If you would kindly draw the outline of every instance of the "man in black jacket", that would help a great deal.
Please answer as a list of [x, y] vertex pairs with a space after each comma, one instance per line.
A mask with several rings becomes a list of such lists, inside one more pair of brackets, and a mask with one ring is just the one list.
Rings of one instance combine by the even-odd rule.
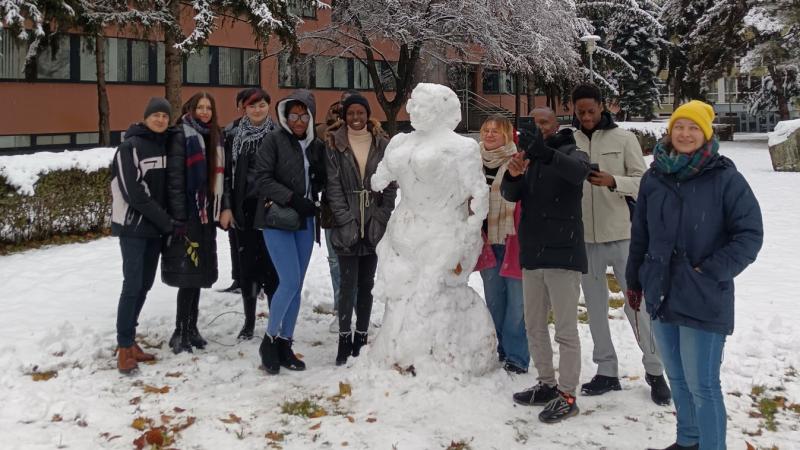
[[[571, 130], [558, 131], [558, 124], [552, 109], [536, 109], [533, 114], [537, 127], [521, 132], [520, 147], [524, 152], [516, 155], [510, 163], [501, 185], [501, 194], [507, 201], [521, 201], [521, 219], [518, 232], [520, 244], [520, 264], [523, 270], [524, 313], [528, 340], [533, 361], [538, 373], [538, 384], [513, 396], [515, 402], [525, 405], [546, 405], [538, 417], [542, 422], [553, 423], [578, 414], [575, 396], [580, 373], [580, 343], [577, 325], [577, 308], [580, 291], [580, 276], [588, 270], [583, 237], [581, 201], [583, 183], [590, 171], [588, 155], [578, 150]], [[557, 381], [552, 360], [552, 350], [548, 326], [548, 313], [552, 307], [555, 320], [555, 340], [559, 345], [559, 377]]]
[[135, 341], [137, 321], [147, 294], [154, 281], [160, 253], [162, 235], [185, 232], [185, 207], [183, 154], [179, 145], [168, 149], [169, 136], [170, 106], [164, 98], [152, 98], [145, 109], [143, 122], [132, 125], [125, 134], [125, 140], [118, 148], [113, 161], [111, 186], [112, 196], [112, 234], [119, 237], [123, 263], [123, 284], [117, 311], [118, 370], [123, 373], [129, 373], [136, 369], [138, 362], [155, 360], [155, 355], [144, 353]]

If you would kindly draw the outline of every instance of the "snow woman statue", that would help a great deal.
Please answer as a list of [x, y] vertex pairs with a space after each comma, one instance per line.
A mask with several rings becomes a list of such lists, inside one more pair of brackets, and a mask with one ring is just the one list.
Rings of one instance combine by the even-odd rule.
[[392, 181], [397, 181], [402, 194], [398, 205], [388, 222], [386, 234], [377, 247], [378, 265], [373, 297], [386, 303], [383, 325], [369, 352], [369, 359], [383, 365], [414, 366], [416, 371], [452, 371], [480, 375], [496, 366], [495, 354], [496, 340], [492, 321], [482, 298], [466, 283], [481, 251], [481, 227], [488, 210], [488, 190], [482, 170], [482, 163], [477, 141], [458, 135], [453, 131], [461, 119], [460, 103], [455, 93], [445, 86], [421, 83], [413, 90], [407, 106], [414, 132], [396, 135], [388, 145], [384, 157], [372, 179], [372, 190], [381, 191]]

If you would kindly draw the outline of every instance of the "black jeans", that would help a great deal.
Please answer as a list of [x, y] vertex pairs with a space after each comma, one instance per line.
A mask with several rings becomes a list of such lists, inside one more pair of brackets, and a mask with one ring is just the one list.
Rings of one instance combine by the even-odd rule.
[[234, 282], [240, 282], [240, 261], [238, 251], [239, 246], [238, 243], [236, 230], [230, 227], [227, 231], [231, 253], [231, 277]]
[[155, 279], [162, 242], [161, 238], [120, 237], [119, 239], [123, 263], [123, 278], [122, 291], [119, 299], [116, 325], [118, 347], [131, 347], [134, 343], [138, 318], [146, 298], [147, 293], [151, 288]]
[[261, 230], [244, 230], [236, 229], [237, 252], [239, 259], [239, 281], [243, 289], [253, 283], [259, 284], [263, 289], [270, 300], [277, 289], [279, 279], [277, 271], [267, 250]]
[[377, 254], [360, 256], [350, 256], [338, 255], [341, 284], [341, 294], [338, 312], [339, 316], [339, 327], [340, 333], [345, 333], [351, 330], [353, 306], [355, 300], [356, 320], [356, 330], [363, 332], [368, 331], [373, 300], [372, 292], [377, 264]]

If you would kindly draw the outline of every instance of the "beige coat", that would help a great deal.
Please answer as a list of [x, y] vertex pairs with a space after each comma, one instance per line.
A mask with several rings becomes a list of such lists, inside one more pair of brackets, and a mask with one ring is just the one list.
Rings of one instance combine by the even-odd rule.
[[611, 174], [616, 182], [616, 187], [613, 191], [607, 187], [594, 186], [588, 182], [584, 182], [582, 205], [585, 243], [603, 243], [630, 239], [631, 222], [629, 209], [624, 196], [637, 197], [641, 178], [646, 168], [640, 145], [634, 134], [621, 128], [595, 130], [591, 140], [580, 130], [575, 132], [576, 145], [590, 156], [591, 163], [598, 163], [600, 170]]

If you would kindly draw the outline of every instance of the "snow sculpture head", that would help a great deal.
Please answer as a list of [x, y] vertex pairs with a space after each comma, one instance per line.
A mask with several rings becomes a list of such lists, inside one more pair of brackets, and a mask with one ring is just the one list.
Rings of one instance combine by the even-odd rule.
[[417, 130], [426, 131], [440, 129], [454, 130], [461, 120], [461, 106], [457, 95], [448, 87], [436, 84], [424, 83], [419, 83], [412, 92], [406, 108], [410, 116], [411, 125]]

